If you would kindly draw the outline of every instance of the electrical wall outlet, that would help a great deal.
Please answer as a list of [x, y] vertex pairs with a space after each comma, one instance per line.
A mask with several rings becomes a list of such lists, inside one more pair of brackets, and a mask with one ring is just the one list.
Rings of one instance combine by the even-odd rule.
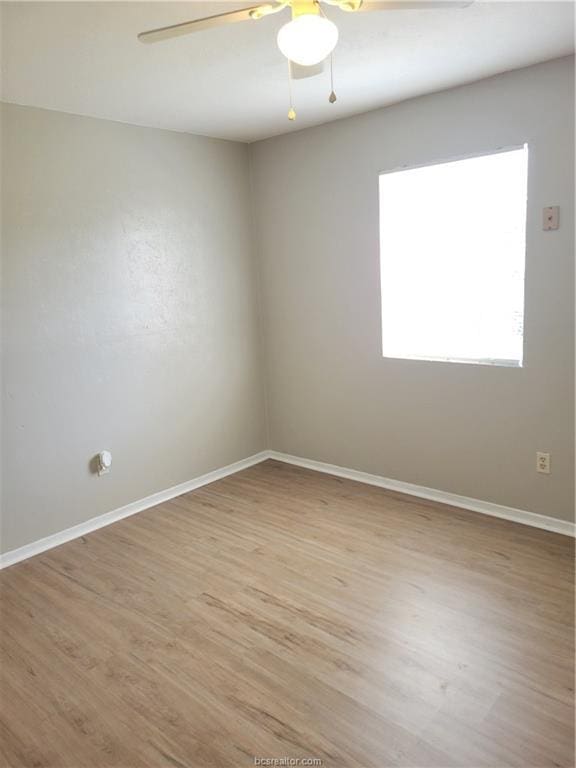
[[546, 474], [550, 474], [550, 454], [545, 452], [537, 452], [536, 457], [536, 466], [537, 472]]

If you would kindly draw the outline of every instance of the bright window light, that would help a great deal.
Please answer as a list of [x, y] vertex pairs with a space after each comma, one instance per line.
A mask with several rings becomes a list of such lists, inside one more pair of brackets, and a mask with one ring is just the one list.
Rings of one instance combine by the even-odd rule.
[[522, 366], [528, 147], [451, 162], [380, 174], [380, 244], [383, 356], [388, 357], [515, 366]]

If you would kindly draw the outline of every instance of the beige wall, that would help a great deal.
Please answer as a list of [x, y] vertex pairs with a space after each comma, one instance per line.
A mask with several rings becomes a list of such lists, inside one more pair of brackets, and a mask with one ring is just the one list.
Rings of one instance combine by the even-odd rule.
[[[9, 550], [255, 453], [265, 447], [248, 178], [248, 149], [244, 145], [4, 104], [2, 153], [3, 167], [3, 449], [2, 550]], [[100, 479], [88, 471], [90, 457], [107, 447], [115, 457], [112, 473]]]
[[[574, 109], [573, 58], [547, 63], [349, 119], [255, 144], [252, 157], [264, 307], [265, 350], [271, 447], [281, 451], [565, 519], [574, 513], [574, 340], [573, 336], [574, 240]], [[528, 141], [530, 150], [524, 369], [383, 359], [381, 355], [378, 232], [378, 171], [492, 150]], [[561, 205], [561, 230], [546, 233], [541, 230], [541, 208], [547, 205]], [[536, 450], [552, 452], [552, 475], [535, 473]]]

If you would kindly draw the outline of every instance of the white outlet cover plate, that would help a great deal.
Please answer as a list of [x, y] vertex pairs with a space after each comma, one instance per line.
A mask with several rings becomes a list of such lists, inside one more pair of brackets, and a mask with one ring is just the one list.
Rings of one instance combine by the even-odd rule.
[[537, 452], [536, 457], [536, 466], [537, 472], [546, 474], [550, 474], [550, 454], [545, 452]]

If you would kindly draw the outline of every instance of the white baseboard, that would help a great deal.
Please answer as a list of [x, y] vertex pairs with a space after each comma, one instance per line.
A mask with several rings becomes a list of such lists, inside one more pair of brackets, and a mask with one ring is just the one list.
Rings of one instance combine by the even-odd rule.
[[90, 519], [87, 521], [0, 555], [0, 569], [9, 566], [92, 532], [127, 517], [152, 507], [203, 486], [255, 465], [269, 458], [269, 451], [264, 451], [191, 480], [156, 493], [112, 511]]
[[360, 482], [413, 496], [430, 500], [570, 536], [576, 536], [576, 527], [574, 523], [531, 512], [521, 510], [388, 478], [309, 459], [294, 456], [271, 450], [266, 450], [242, 460], [132, 503], [36, 541], [0, 555], [0, 569], [12, 565], [137, 513], [267, 460], [271, 459], [320, 472]]
[[425, 499], [431, 500], [487, 515], [574, 537], [576, 533], [575, 523], [535, 513], [509, 507], [456, 494], [383, 477], [318, 461], [298, 457], [270, 450], [267, 457], [286, 463], [340, 477]]

